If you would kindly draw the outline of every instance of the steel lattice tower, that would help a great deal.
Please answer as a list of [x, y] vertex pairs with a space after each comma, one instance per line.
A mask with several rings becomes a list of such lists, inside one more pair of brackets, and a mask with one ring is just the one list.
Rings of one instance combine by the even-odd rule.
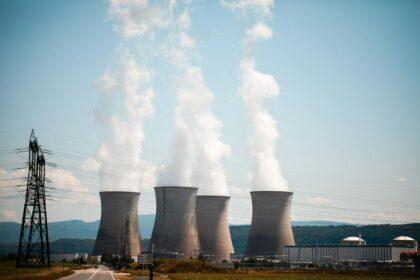
[[39, 266], [50, 266], [50, 256], [48, 232], [45, 187], [45, 158], [42, 150], [36, 138], [33, 130], [32, 130], [29, 143], [29, 148], [28, 171], [26, 193], [20, 233], [19, 244], [17, 258], [17, 267], [30, 265]]

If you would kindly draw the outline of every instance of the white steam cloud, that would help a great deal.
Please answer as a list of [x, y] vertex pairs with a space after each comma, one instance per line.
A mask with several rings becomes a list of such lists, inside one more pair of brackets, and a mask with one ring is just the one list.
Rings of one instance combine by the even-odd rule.
[[[99, 165], [100, 178], [102, 191], [130, 191], [137, 192], [155, 184], [154, 175], [154, 167], [141, 160], [145, 137], [144, 130], [144, 123], [154, 112], [153, 100], [155, 93], [151, 85], [153, 72], [145, 67], [146, 58], [143, 51], [139, 57], [137, 49], [150, 45], [157, 31], [167, 25], [166, 20], [163, 16], [163, 10], [161, 6], [151, 4], [147, 1], [121, 0], [110, 0], [108, 13], [110, 19], [114, 20], [114, 29], [122, 34], [122, 43], [118, 49], [120, 58], [119, 68], [112, 71], [108, 68], [100, 81], [101, 100], [97, 110], [97, 116], [104, 128], [104, 139], [95, 158], [88, 159], [84, 165], [85, 169], [94, 170]], [[115, 108], [119, 103], [121, 108]]]
[[[110, 19], [114, 20], [114, 29], [120, 33], [123, 39], [119, 50], [121, 54], [121, 67], [117, 70], [107, 70], [101, 79], [100, 89], [103, 95], [97, 111], [98, 118], [106, 129], [104, 140], [95, 157], [87, 160], [83, 167], [87, 170], [96, 170], [99, 166], [102, 190], [117, 191], [139, 191], [139, 185], [149, 188], [156, 185], [154, 173], [159, 170], [159, 185], [178, 186], [196, 186], [200, 188], [200, 194], [228, 194], [226, 178], [221, 161], [230, 155], [230, 148], [220, 141], [222, 124], [212, 113], [213, 94], [207, 86], [200, 67], [195, 62], [197, 57], [196, 42], [187, 32], [191, 27], [188, 0], [181, 4], [174, 1], [160, 4], [150, 3], [146, 0], [111, 0], [108, 13]], [[175, 132], [169, 162], [157, 168], [150, 166], [141, 160], [144, 140], [144, 122], [154, 113], [153, 100], [155, 93], [150, 85], [154, 73], [147, 68], [145, 53], [164, 55], [170, 62], [176, 73], [177, 80], [176, 85], [177, 101], [174, 119]], [[115, 104], [122, 104], [122, 110], [115, 110]], [[116, 103], [115, 96], [121, 100]]]
[[177, 102], [175, 116], [175, 132], [170, 160], [168, 164], [162, 167], [158, 181], [158, 185], [175, 186], [190, 186], [199, 187], [199, 195], [228, 195], [227, 181], [221, 161], [225, 158], [230, 156], [230, 148], [221, 141], [222, 122], [212, 114], [212, 107], [214, 95], [206, 85], [201, 68], [193, 61], [197, 55], [195, 49], [196, 45], [194, 39], [190, 37], [187, 31], [190, 27], [191, 21], [187, 7], [174, 21], [175, 22], [171, 36], [171, 47], [164, 50], [178, 73], [177, 90]]
[[252, 49], [258, 42], [270, 39], [273, 35], [271, 30], [264, 21], [272, 17], [271, 9], [274, 4], [274, 0], [241, 0], [229, 2], [221, 0], [221, 4], [233, 10], [238, 10], [240, 15], [251, 13], [258, 17], [258, 21], [250, 28], [246, 31], [246, 35], [243, 42], [244, 52], [239, 64], [240, 80], [240, 86], [238, 91], [244, 102], [253, 132], [249, 138], [249, 154], [255, 161], [255, 169], [251, 176], [252, 182], [256, 190], [266, 190], [285, 191], [289, 190], [288, 185], [282, 174], [280, 164], [276, 156], [276, 142], [279, 136], [276, 126], [276, 122], [270, 114], [264, 107], [264, 101], [280, 94], [280, 88], [273, 76], [261, 72], [256, 69], [255, 60], [252, 53]]

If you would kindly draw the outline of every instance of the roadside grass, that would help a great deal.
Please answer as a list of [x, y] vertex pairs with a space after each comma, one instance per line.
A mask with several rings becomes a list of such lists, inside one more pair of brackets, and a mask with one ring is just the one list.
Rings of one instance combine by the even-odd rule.
[[350, 274], [330, 273], [279, 273], [249, 272], [247, 273], [230, 273], [226, 274], [222, 273], [179, 273], [169, 274], [169, 279], [174, 280], [250, 280], [320, 280], [325, 279], [332, 280], [373, 280], [385, 280], [420, 279], [419, 275], [409, 275], [387, 274], [372, 274], [354, 273]]
[[[395, 273], [387, 272], [379, 273], [364, 271], [334, 271], [318, 270], [314, 271], [300, 270], [263, 270], [265, 271], [248, 269], [237, 270], [226, 268], [217, 268], [206, 262], [195, 260], [161, 260], [155, 261], [155, 275], [154, 279], [158, 280], [162, 279], [175, 280], [262, 280], [320, 280], [324, 279], [331, 280], [339, 279], [350, 280], [376, 280], [383, 279], [385, 280], [420, 279], [420, 274], [406, 273]], [[135, 279], [135, 276], [148, 276], [149, 271], [135, 270], [135, 264], [130, 269], [125, 271], [130, 273], [131, 279]], [[130, 278], [120, 278], [125, 280]]]
[[170, 260], [159, 260], [154, 263], [156, 267], [155, 271], [161, 273], [217, 273], [228, 272], [232, 269], [227, 269], [217, 268], [211, 265], [210, 263], [197, 260], [190, 259], [186, 260], [174, 260], [168, 259]]
[[0, 279], [5, 280], [36, 280], [41, 279], [52, 280], [67, 276], [73, 273], [69, 266], [54, 266], [50, 268], [16, 268], [14, 262], [0, 262]]

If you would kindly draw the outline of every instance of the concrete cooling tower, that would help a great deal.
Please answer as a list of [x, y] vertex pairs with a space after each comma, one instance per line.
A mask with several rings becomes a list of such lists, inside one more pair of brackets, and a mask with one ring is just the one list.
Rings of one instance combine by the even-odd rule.
[[105, 192], [100, 192], [101, 204], [101, 219], [96, 241], [93, 250], [93, 255], [101, 255], [105, 254], [114, 255], [127, 255], [136, 258], [141, 251], [141, 246], [138, 221], [138, 202], [140, 193], [132, 192], [109, 191]]
[[198, 195], [196, 203], [196, 211], [197, 225], [200, 247], [201, 252], [204, 256], [208, 256], [210, 260], [217, 262], [230, 259], [230, 254], [234, 252], [228, 222], [228, 206], [230, 197], [226, 196]]
[[156, 203], [156, 217], [149, 247], [149, 253], [153, 250], [155, 257], [176, 258], [181, 258], [198, 257], [199, 250], [195, 211], [197, 188], [172, 186], [163, 186], [161, 187], [155, 187]]
[[251, 191], [252, 205], [252, 220], [247, 244], [244, 255], [245, 257], [266, 256], [282, 256], [283, 254], [284, 246], [295, 246], [294, 238], [291, 226], [290, 213], [291, 202], [293, 193], [291, 192], [277, 191]]

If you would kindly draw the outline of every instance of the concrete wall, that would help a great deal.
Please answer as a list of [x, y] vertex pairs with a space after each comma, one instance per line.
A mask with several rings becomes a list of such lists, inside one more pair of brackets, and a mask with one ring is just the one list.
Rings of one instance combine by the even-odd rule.
[[154, 255], [157, 257], [182, 258], [196, 257], [199, 252], [199, 247], [195, 212], [197, 188], [172, 186], [164, 186], [160, 187], [155, 187], [156, 203], [156, 217], [148, 251], [151, 252], [153, 247]]
[[275, 191], [251, 191], [252, 205], [252, 220], [247, 245], [244, 254], [245, 257], [265, 256], [279, 256], [283, 255], [284, 246], [291, 246], [295, 245], [294, 238], [291, 226], [290, 215], [291, 200], [293, 193], [291, 192]]
[[228, 222], [228, 208], [230, 197], [226, 196], [219, 196], [203, 195], [201, 196], [197, 196], [196, 207], [197, 226], [200, 246], [200, 251], [204, 256], [208, 256], [210, 260], [217, 262], [230, 259], [230, 254], [234, 252]]
[[[125, 254], [136, 258], [141, 251], [141, 246], [138, 221], [138, 202], [140, 193], [132, 192], [100, 192], [101, 204], [101, 219], [97, 237], [93, 251], [93, 255], [101, 255], [105, 254], [120, 255], [124, 233], [128, 232], [127, 243]], [[127, 218], [129, 227], [127, 232], [125, 229]]]

